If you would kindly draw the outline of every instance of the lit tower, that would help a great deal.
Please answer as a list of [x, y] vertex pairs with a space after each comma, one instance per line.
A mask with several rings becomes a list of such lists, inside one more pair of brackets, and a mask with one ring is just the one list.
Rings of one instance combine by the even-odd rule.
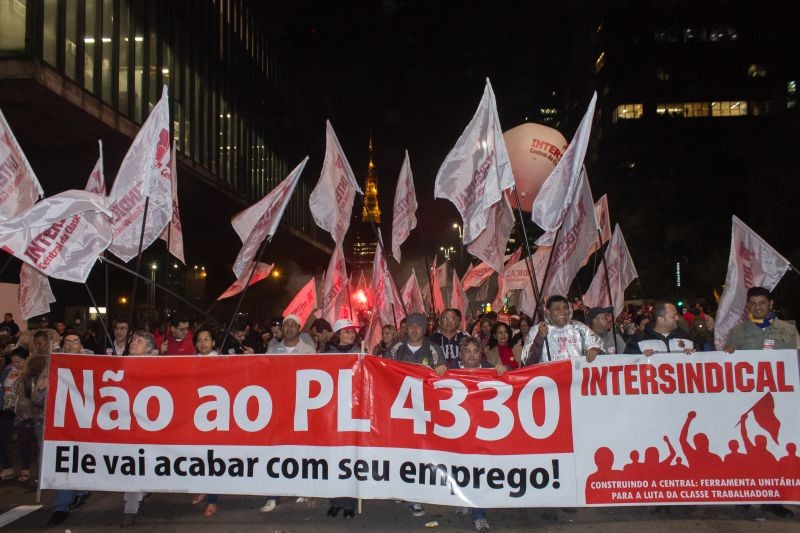
[[369, 155], [368, 172], [365, 185], [364, 199], [362, 213], [362, 222], [372, 222], [379, 225], [381, 221], [381, 213], [378, 202], [378, 193], [377, 176], [373, 173], [374, 165], [372, 155], [373, 148], [371, 134], [369, 140]]
[[353, 240], [352, 242], [353, 258], [355, 265], [354, 272], [359, 269], [370, 269], [374, 256], [377, 244], [372, 224], [381, 224], [381, 213], [378, 201], [378, 180], [374, 168], [372, 153], [373, 148], [371, 135], [369, 141], [369, 155], [368, 172], [366, 177], [362, 201], [361, 216], [356, 209], [353, 214], [353, 223], [351, 224]]

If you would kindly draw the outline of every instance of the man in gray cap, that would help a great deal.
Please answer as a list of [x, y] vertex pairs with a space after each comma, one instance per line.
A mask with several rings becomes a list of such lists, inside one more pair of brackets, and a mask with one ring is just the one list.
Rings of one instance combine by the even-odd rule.
[[297, 315], [290, 314], [283, 318], [283, 338], [279, 341], [269, 346], [267, 354], [312, 354], [316, 353], [316, 346], [311, 343], [304, 340], [300, 334], [301, 320]]
[[395, 344], [389, 351], [387, 357], [396, 361], [407, 362], [426, 365], [432, 367], [440, 376], [446, 372], [446, 359], [440, 347], [430, 342], [424, 335], [427, 324], [426, 317], [420, 313], [413, 313], [407, 316], [406, 322], [408, 331], [406, 339]]
[[621, 336], [614, 331], [613, 315], [614, 311], [614, 307], [594, 307], [587, 310], [586, 317], [587, 324], [592, 330], [603, 342], [603, 352], [608, 354], [623, 353], [625, 346], [625, 342]]

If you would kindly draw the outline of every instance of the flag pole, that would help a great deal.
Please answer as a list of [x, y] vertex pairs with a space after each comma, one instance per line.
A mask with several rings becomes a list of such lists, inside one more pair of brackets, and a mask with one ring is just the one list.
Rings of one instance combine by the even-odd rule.
[[[98, 312], [98, 318], [100, 322], [107, 341], [108, 341], [113, 350], [114, 343], [106, 324], [101, 315], [94, 297], [88, 285], [85, 281], [83, 284], [86, 289], [92, 303], [94, 307]], [[106, 266], [107, 269], [107, 263]]]
[[194, 304], [164, 286], [157, 283], [127, 267], [110, 259], [107, 257], [100, 255], [99, 260], [107, 264], [115, 267], [141, 280], [147, 284], [153, 284], [170, 295], [203, 315], [213, 323], [219, 323], [208, 312], [198, 307]]
[[253, 264], [245, 286], [238, 300], [233, 314], [228, 324], [225, 335], [221, 344], [220, 345], [220, 350], [223, 350], [226, 342], [230, 334], [234, 321], [255, 273], [257, 269], [257, 266], [260, 261], [268, 243], [271, 242], [272, 237], [271, 235], [266, 238], [261, 246], [257, 257]]
[[[348, 303], [351, 319], [351, 321], [354, 317], [354, 315], [352, 305], [350, 290], [350, 280], [348, 279], [346, 283], [346, 289], [347, 293]], [[352, 278], [352, 272], [350, 277]]]
[[[404, 301], [403, 303], [402, 295], [390, 270], [387, 262], [387, 272], [392, 283], [394, 289], [399, 297], [402, 308], [405, 315], [408, 315], [407, 311]], [[384, 248], [382, 240], [374, 221], [373, 220], [369, 220], [371, 226], [375, 234], [378, 245], [381, 250], [381, 254], [386, 258], [385, 248]], [[394, 297], [391, 299], [394, 300]], [[394, 316], [394, 310], [393, 313]]]
[[3, 274], [9, 265], [11, 261], [14, 257], [13, 255], [9, 255], [9, 256], [4, 264], [0, 270], [0, 277]]
[[517, 211], [519, 215], [519, 223], [528, 256], [526, 262], [526, 266], [528, 271], [534, 294], [534, 297], [537, 303], [537, 307], [534, 316], [537, 310], [542, 318], [544, 320], [544, 315], [541, 306], [541, 301], [539, 297], [539, 288], [536, 283], [535, 268], [533, 264], [533, 255], [531, 251], [523, 216], [521, 209], [521, 204], [517, 188], [514, 185], [513, 189], [517, 206]]
[[135, 312], [136, 296], [137, 289], [142, 258], [143, 244], [147, 218], [149, 207], [150, 196], [148, 194], [145, 199], [138, 251], [135, 271], [138, 276], [134, 278], [134, 282], [131, 297], [131, 305], [128, 322], [129, 326], [129, 334], [126, 343], [126, 351], [128, 350], [132, 337], [132, 333], [135, 329], [135, 325], [133, 321]]
[[597, 232], [599, 248], [597, 253], [601, 255], [601, 259], [605, 272], [606, 284], [610, 305], [612, 308], [612, 324], [611, 324], [614, 343], [615, 353], [619, 354], [619, 347], [617, 344], [616, 328], [615, 324], [616, 318], [616, 314], [613, 310], [613, 299], [610, 284], [610, 276], [606, 258], [603, 249], [602, 234], [600, 229], [598, 226]]

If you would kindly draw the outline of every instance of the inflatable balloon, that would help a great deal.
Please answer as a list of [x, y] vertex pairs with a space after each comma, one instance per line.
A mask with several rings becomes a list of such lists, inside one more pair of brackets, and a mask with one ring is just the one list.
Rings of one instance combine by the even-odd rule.
[[[561, 158], [568, 144], [564, 137], [555, 129], [535, 123], [525, 123], [505, 132], [504, 137], [520, 200], [522, 211], [531, 212], [532, 203], [543, 183]], [[516, 200], [512, 191], [509, 196], [512, 206], [516, 208]]]

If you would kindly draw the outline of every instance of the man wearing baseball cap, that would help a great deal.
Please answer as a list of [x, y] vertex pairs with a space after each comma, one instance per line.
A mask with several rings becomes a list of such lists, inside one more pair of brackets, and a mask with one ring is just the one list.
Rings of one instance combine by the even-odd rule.
[[613, 319], [614, 307], [593, 307], [588, 310], [586, 314], [586, 323], [592, 330], [603, 342], [603, 352], [607, 354], [622, 353], [625, 348], [625, 341], [614, 329]]
[[427, 325], [426, 317], [420, 313], [411, 313], [406, 319], [408, 331], [406, 340], [399, 342], [389, 350], [388, 357], [397, 361], [407, 362], [426, 365], [432, 367], [439, 375], [443, 375], [446, 370], [446, 360], [442, 349], [429, 341], [424, 335]]
[[268, 354], [312, 354], [316, 353], [316, 346], [303, 340], [300, 334], [301, 322], [300, 318], [294, 314], [289, 314], [283, 318], [282, 328], [283, 332], [283, 338], [279, 341], [271, 345], [268, 349]]

